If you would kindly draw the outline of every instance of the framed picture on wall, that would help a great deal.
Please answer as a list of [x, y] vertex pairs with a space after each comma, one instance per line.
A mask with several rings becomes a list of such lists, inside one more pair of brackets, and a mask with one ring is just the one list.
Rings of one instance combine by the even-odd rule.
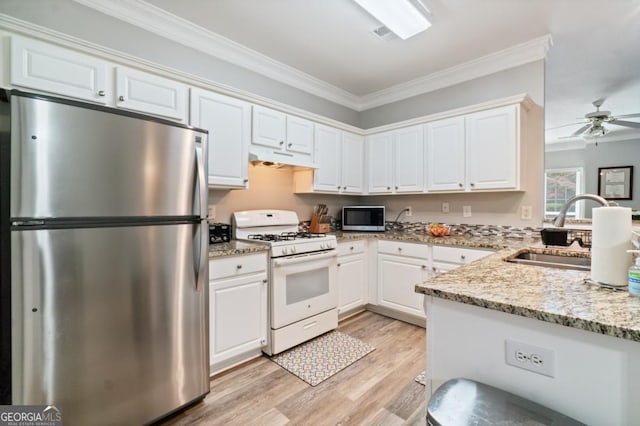
[[602, 197], [608, 200], [632, 200], [633, 174], [633, 166], [622, 166], [620, 167], [616, 167], [598, 168], [598, 194]]

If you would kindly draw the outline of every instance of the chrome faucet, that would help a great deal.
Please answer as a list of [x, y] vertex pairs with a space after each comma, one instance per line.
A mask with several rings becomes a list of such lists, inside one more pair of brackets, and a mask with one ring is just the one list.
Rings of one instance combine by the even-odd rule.
[[558, 215], [554, 220], [553, 225], [556, 227], [563, 227], [564, 225], [566, 213], [571, 205], [578, 200], [587, 199], [598, 202], [603, 206], [606, 207], [610, 206], [610, 203], [605, 199], [599, 196], [592, 194], [579, 194], [569, 199], [562, 207]]

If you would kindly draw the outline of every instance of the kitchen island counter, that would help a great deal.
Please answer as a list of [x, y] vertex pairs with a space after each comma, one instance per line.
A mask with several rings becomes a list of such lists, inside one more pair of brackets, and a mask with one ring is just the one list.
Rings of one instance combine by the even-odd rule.
[[[583, 281], [591, 275], [586, 272], [508, 263], [503, 259], [517, 252], [517, 248], [504, 249], [484, 258], [416, 285], [416, 292], [444, 299], [589, 331], [606, 335], [640, 342], [640, 298], [631, 296], [627, 291], [616, 291], [587, 284]], [[529, 247], [523, 241], [520, 248]]]

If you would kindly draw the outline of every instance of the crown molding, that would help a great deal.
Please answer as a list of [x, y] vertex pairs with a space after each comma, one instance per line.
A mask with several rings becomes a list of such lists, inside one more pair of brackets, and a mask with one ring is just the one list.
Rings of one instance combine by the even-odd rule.
[[360, 97], [314, 77], [201, 27], [142, 0], [73, 0], [78, 3], [194, 49], [261, 74], [272, 79], [357, 111], [362, 111], [422, 94], [538, 60], [544, 59], [551, 44], [551, 35], [546, 35], [532, 40], [432, 74], [403, 83]]
[[142, 0], [73, 0], [78, 3], [173, 41], [265, 76], [269, 78], [338, 104], [359, 111], [359, 97], [290, 66], [280, 62], [220, 35], [199, 26]]
[[365, 110], [395, 102], [474, 79], [539, 60], [545, 59], [548, 50], [552, 44], [552, 39], [549, 34], [490, 54], [410, 81], [409, 81], [363, 96], [360, 103], [361, 110]]

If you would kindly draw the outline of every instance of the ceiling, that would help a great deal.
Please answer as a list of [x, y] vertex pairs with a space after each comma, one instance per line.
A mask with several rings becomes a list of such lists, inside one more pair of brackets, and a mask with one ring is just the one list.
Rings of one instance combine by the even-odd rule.
[[[615, 114], [640, 113], [640, 0], [433, 0], [421, 0], [431, 12], [433, 26], [426, 31], [407, 40], [380, 40], [370, 32], [380, 24], [351, 0], [147, 0], [139, 3], [172, 14], [308, 75], [339, 91], [358, 97], [366, 97], [381, 91], [388, 91], [419, 78], [423, 78], [548, 34], [552, 35], [553, 45], [547, 53], [545, 110], [547, 128], [579, 121], [584, 114], [593, 110], [591, 101], [606, 97], [603, 108]], [[548, 139], [571, 133], [575, 128], [567, 127], [555, 132], [548, 132]]]

